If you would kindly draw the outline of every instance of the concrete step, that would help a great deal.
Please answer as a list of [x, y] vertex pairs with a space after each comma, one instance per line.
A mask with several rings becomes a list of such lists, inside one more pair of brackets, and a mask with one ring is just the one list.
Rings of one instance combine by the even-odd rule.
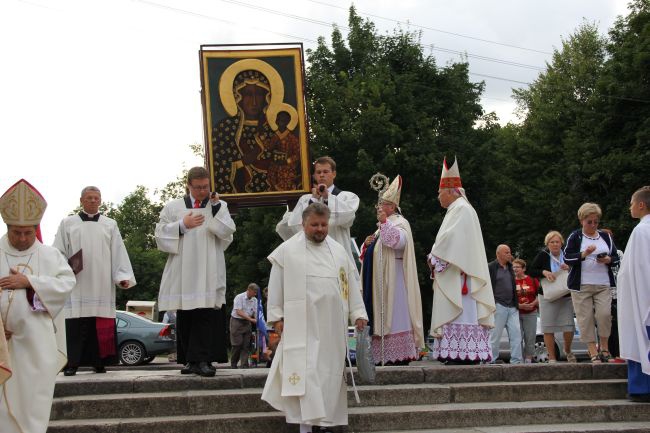
[[[588, 423], [637, 423], [646, 422], [650, 426], [650, 405], [632, 403], [620, 400], [567, 400], [563, 401], [546, 401], [520, 402], [515, 405], [499, 403], [454, 403], [435, 405], [356, 407], [349, 410], [350, 432], [370, 432], [422, 430], [432, 426], [453, 431], [464, 428], [469, 431], [476, 426], [494, 427], [508, 425], [513, 428], [519, 425], [525, 426]], [[258, 431], [281, 433], [296, 433], [297, 427], [285, 425], [283, 414], [276, 412], [251, 412], [239, 414], [214, 414], [210, 415], [83, 420], [67, 420], [51, 421], [48, 433], [149, 433], [153, 430], [157, 433], [196, 432], [209, 433], [240, 433]], [[496, 431], [507, 431], [502, 428]]]
[[[591, 399], [624, 399], [626, 392], [626, 381], [621, 379], [600, 380], [527, 382], [501, 382], [450, 384], [419, 384], [375, 386], [358, 386], [361, 404], [356, 403], [352, 390], [348, 390], [348, 407], [357, 407], [403, 405], [423, 405], [498, 401], [573, 400], [587, 396]], [[153, 393], [134, 393], [63, 397], [54, 398], [50, 419], [136, 418], [146, 414], [150, 416], [205, 415], [211, 414], [273, 411], [271, 407], [261, 400], [261, 388], [249, 389], [202, 390]]]
[[647, 421], [639, 422], [611, 422], [573, 424], [525, 425], [465, 428], [459, 429], [444, 429], [384, 431], [374, 432], [372, 433], [648, 433], [650, 429]]
[[[507, 365], [451, 366], [438, 365], [409, 367], [377, 367], [376, 386], [398, 384], [440, 383], [458, 383], [555, 381], [599, 379], [625, 379], [627, 374], [626, 364], [580, 364], [558, 363], [559, 364]], [[243, 370], [218, 369], [215, 377], [203, 378], [192, 375], [181, 375], [178, 370], [158, 370], [154, 371], [134, 370], [122, 370], [99, 374], [88, 372], [79, 372], [76, 376], [68, 377], [58, 374], [54, 397], [82, 395], [167, 392], [177, 391], [258, 388], [263, 387], [269, 369], [259, 368]]]
[[371, 432], [425, 429], [434, 426], [443, 429], [452, 429], [482, 426], [524, 425], [605, 422], [646, 422], [650, 427], [650, 405], [634, 403], [622, 400], [567, 400], [563, 401], [533, 401], [505, 404], [501, 402], [463, 403], [453, 403], [440, 405], [350, 408], [350, 425], [353, 431]]

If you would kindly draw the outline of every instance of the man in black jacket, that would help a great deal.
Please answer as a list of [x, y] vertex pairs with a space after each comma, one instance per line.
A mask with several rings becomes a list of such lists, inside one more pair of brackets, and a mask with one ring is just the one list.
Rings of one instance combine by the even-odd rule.
[[495, 326], [491, 332], [492, 362], [495, 362], [499, 355], [499, 349], [501, 336], [505, 327], [508, 334], [510, 346], [510, 364], [518, 364], [522, 362], [522, 358], [521, 333], [519, 321], [518, 304], [514, 274], [511, 263], [512, 257], [510, 248], [504, 244], [500, 244], [496, 250], [496, 259], [488, 264], [488, 267], [496, 305], [495, 318]]

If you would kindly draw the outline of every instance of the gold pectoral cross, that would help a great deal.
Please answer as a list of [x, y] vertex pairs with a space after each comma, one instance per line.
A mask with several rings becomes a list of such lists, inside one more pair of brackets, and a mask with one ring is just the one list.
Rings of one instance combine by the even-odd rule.
[[301, 379], [300, 376], [299, 376], [294, 372], [288, 379], [288, 380], [290, 383], [290, 384], [295, 386]]

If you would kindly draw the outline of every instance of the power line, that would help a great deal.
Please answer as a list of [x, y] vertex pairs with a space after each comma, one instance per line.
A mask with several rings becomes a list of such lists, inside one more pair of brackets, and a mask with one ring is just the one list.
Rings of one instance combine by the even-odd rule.
[[[311, 18], [288, 13], [244, 2], [235, 0], [220, 0], [220, 1], [237, 5], [257, 10], [276, 15], [283, 17], [288, 17], [294, 19], [324, 26], [329, 27], [333, 27], [336, 23], [331, 23], [324, 21]], [[342, 28], [348, 29], [349, 28], [342, 26], [338, 26]]]
[[[330, 28], [335, 27], [349, 31], [351, 30], [348, 26], [331, 23], [325, 21], [283, 12], [278, 10], [260, 6], [237, 0], [220, 0], [220, 1], [263, 12], [286, 18], [290, 18], [296, 20], [316, 24]], [[470, 58], [498, 63], [506, 65], [542, 71], [546, 68], [501, 59], [469, 53], [431, 45], [421, 45], [424, 47], [430, 47], [434, 50], [453, 54], [464, 55]]]
[[503, 81], [516, 83], [526, 85], [530, 85], [531, 83], [515, 80], [501, 77], [483, 74], [480, 73], [468, 72], [469, 75], [473, 75], [481, 77], [493, 79]]
[[[448, 31], [427, 26], [415, 24], [409, 21], [402, 21], [360, 11], [357, 13], [371, 17], [393, 22], [402, 25], [406, 25], [421, 28], [421, 29], [433, 31], [450, 35], [483, 42], [507, 47], [549, 55], [553, 53], [536, 49], [519, 46], [486, 39], [462, 34]], [[319, 4], [338, 9], [348, 10], [348, 8], [317, 0], [307, 0], [313, 3]]]
[[[241, 23], [227, 20], [204, 14], [160, 4], [149, 0], [133, 0], [144, 4], [173, 12], [210, 20], [222, 22], [236, 26], [241, 27]], [[250, 26], [244, 26], [251, 29], [262, 31], [288, 38], [313, 43], [317, 43], [317, 41], [299, 36], [277, 32], [260, 27]], [[532, 83], [486, 74], [472, 72], [468, 72], [469, 75], [490, 79], [520, 84], [528, 86]], [[610, 95], [598, 95], [605, 98], [644, 103], [650, 103], [650, 100], [644, 100], [636, 98], [621, 97]], [[452, 52], [456, 54], [466, 54], [461, 52], [453, 50], [448, 50], [448, 52]], [[235, 0], [221, 0], [232, 3], [242, 3]], [[430, 46], [432, 49], [447, 50], [442, 48]], [[489, 58], [493, 60], [500, 60], [498, 59]], [[537, 68], [532, 66], [532, 68]]]
[[512, 102], [512, 100], [505, 99], [492, 97], [486, 96], [481, 96], [480, 99], [485, 99], [498, 101], [505, 102]]
[[429, 48], [432, 50], [463, 56], [467, 56], [469, 58], [473, 58], [479, 60], [483, 60], [506, 65], [513, 66], [541, 71], [545, 71], [546, 68], [537, 66], [514, 62], [506, 60], [485, 56], [468, 53], [436, 46], [433, 44], [426, 45], [424, 44], [419, 45], [423, 48]]
[[[231, 21], [200, 13], [165, 5], [151, 1], [145, 0], [132, 0], [149, 6], [167, 10], [173, 12], [187, 15], [204, 19], [226, 23], [235, 26], [241, 26], [240, 22]], [[265, 32], [277, 35], [291, 39], [304, 41], [305, 42], [316, 43], [318, 41], [302, 37], [275, 31], [253, 26], [245, 26], [248, 28]]]
[[[241, 23], [223, 19], [212, 16], [175, 7], [165, 5], [148, 0], [133, 0], [149, 6], [166, 10], [173, 12], [200, 18], [205, 19], [222, 22], [235, 26], [241, 27]], [[267, 32], [285, 37], [308, 42], [317, 43], [317, 41], [303, 37], [281, 33], [258, 27], [246, 26], [248, 28]], [[513, 80], [507, 78], [488, 75], [469, 72], [470, 74], [486, 78], [512, 82], [520, 84], [530, 84], [521, 81]], [[221, 0], [231, 2], [236, 0]]]

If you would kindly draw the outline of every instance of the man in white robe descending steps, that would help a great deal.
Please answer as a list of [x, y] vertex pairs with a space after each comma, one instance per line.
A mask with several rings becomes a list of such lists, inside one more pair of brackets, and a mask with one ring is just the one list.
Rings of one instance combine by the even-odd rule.
[[312, 432], [312, 426], [339, 426], [348, 424], [346, 384], [344, 378], [348, 322], [355, 323], [358, 329], [363, 329], [367, 323], [367, 316], [361, 296], [355, 266], [343, 247], [327, 235], [328, 231], [329, 209], [323, 203], [313, 203], [302, 212], [303, 230], [279, 246], [269, 257], [272, 267], [269, 283], [268, 320], [282, 336], [261, 397], [276, 409], [284, 412], [288, 423], [300, 424], [301, 433]]

